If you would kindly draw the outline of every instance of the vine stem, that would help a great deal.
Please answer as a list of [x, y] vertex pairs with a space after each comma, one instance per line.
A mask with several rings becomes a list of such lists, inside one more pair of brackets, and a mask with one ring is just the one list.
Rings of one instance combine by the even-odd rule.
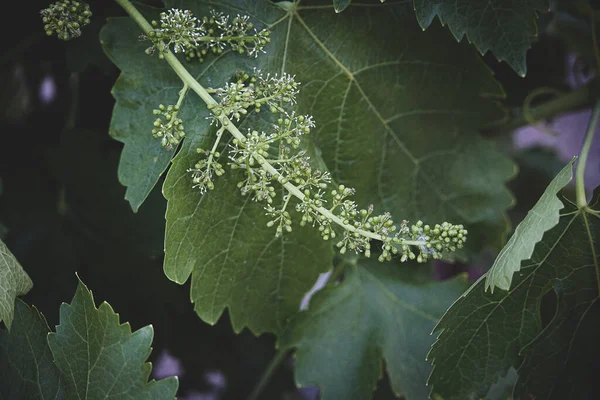
[[[164, 58], [179, 77], [186, 84], [209, 106], [216, 106], [218, 103], [208, 92], [187, 70], [176, 57], [163, 43], [159, 50], [163, 52]], [[377, 240], [384, 241], [384, 238], [380, 235], [360, 229], [346, 223], [327, 209], [323, 207], [315, 207], [315, 210], [327, 218], [348, 231], [357, 233], [365, 237]], [[154, 30], [145, 18], [129, 0], [115, 0], [130, 16], [142, 29], [147, 36]], [[241, 142], [245, 141], [246, 137], [228, 117], [223, 115], [217, 118], [222, 125], [227, 130], [237, 139]], [[253, 155], [263, 169], [275, 177], [282, 179], [282, 175], [260, 154]], [[289, 182], [283, 183], [280, 182], [289, 192], [300, 200], [305, 201], [305, 196], [296, 186]], [[404, 245], [420, 246], [425, 245], [425, 241], [413, 240], [403, 240], [402, 238], [398, 244]]]
[[254, 388], [250, 395], [249, 394], [248, 400], [257, 400], [260, 395], [281, 363], [284, 361], [288, 353], [288, 350], [279, 349], [273, 358], [269, 363], [266, 370], [262, 375], [258, 383]]
[[585, 191], [584, 176], [586, 164], [591, 146], [600, 118], [600, 99], [595, 104], [587, 129], [586, 134], [580, 153], [575, 173], [576, 197], [576, 203], [579, 208], [583, 208], [587, 207], [587, 200]]

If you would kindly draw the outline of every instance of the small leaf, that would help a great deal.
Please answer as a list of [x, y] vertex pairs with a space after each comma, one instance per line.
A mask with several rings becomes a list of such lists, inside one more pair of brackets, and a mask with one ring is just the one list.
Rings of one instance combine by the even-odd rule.
[[[485, 275], [469, 289], [447, 312], [435, 328], [441, 332], [428, 355], [434, 366], [429, 381], [433, 386], [432, 393], [448, 400], [474, 398], [485, 395], [489, 388], [511, 368], [517, 369], [518, 378], [513, 394], [514, 398], [539, 399], [593, 398], [586, 388], [595, 387], [596, 376], [592, 372], [599, 366], [600, 350], [596, 339], [600, 336], [600, 326], [596, 323], [600, 317], [600, 213], [590, 208], [577, 208], [567, 201], [558, 224], [544, 234], [529, 260], [522, 261], [518, 256], [512, 261], [521, 264], [519, 272], [514, 275], [512, 285], [509, 291], [485, 292]], [[597, 207], [600, 202], [600, 192], [597, 188], [590, 207]]]
[[549, 5], [547, 0], [491, 0], [487, 1], [473, 0], [414, 0], [414, 6], [419, 23], [423, 29], [427, 29], [437, 14], [443, 25], [448, 25], [455, 38], [460, 42], [465, 34], [469, 40], [483, 54], [491, 50], [499, 61], [506, 61], [521, 77], [526, 75], [526, 53], [537, 36], [537, 13], [549, 11]]
[[57, 366], [64, 377], [69, 399], [127, 398], [132, 399], [165, 399], [174, 398], [178, 387], [177, 377], [171, 377], [158, 381], [147, 381], [151, 371], [151, 364], [145, 362], [151, 350], [150, 346], [153, 338], [153, 326], [146, 326], [132, 333], [128, 323], [120, 324], [119, 317], [105, 301], [96, 309], [91, 292], [80, 280], [72, 304], [63, 304], [60, 308], [60, 323], [56, 328], [56, 333], [48, 334], [48, 343]]
[[311, 300], [308, 310], [294, 318], [281, 336], [279, 346], [283, 349], [296, 348], [296, 382], [301, 386], [319, 385], [322, 399], [369, 399], [382, 373], [382, 357], [385, 361], [392, 387], [396, 394], [402, 393], [408, 400], [426, 399], [428, 390], [424, 384], [430, 368], [425, 360], [425, 356], [433, 339], [430, 335], [431, 330], [448, 306], [465, 287], [463, 279], [458, 278], [443, 282], [433, 282], [423, 266], [382, 264], [375, 261], [363, 260], [358, 264], [348, 265], [343, 282], [336, 287], [331, 286], [317, 293]]
[[14, 305], [16, 297], [26, 294], [33, 286], [32, 281], [23, 269], [14, 256], [9, 250], [5, 244], [0, 239], [0, 322], [4, 322], [10, 331], [14, 310]]
[[17, 299], [15, 307], [15, 316], [12, 331], [0, 331], [0, 399], [64, 399], [64, 382], [61, 378], [59, 371], [53, 362], [52, 355], [47, 343], [47, 337], [49, 329], [44, 317], [36, 308], [27, 306], [24, 302]]
[[572, 180], [572, 169], [575, 158], [568, 163], [552, 181], [536, 204], [518, 226], [506, 245], [498, 255], [494, 263], [486, 276], [485, 289], [493, 292], [495, 286], [503, 290], [509, 290], [514, 273], [520, 270], [522, 261], [530, 258], [537, 243], [541, 240], [544, 233], [559, 223], [559, 211], [564, 207], [562, 201], [558, 199], [557, 194]]
[[351, 2], [351, 0], [333, 0], [334, 9], [336, 13], [340, 13], [341, 12], [349, 6]]

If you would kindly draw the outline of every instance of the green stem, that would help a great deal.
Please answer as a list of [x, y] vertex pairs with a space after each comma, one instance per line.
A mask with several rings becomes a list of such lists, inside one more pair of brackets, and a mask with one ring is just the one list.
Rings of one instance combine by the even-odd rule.
[[248, 400], [257, 400], [260, 395], [277, 369], [280, 365], [285, 359], [289, 351], [281, 349], [277, 351], [274, 357], [270, 362], [265, 371], [262, 375], [258, 383], [254, 388], [252, 392], [248, 398]]
[[209, 155], [207, 162], [207, 172], [210, 172], [210, 167], [211, 169], [213, 159], [218, 145], [220, 141], [225, 128], [222, 127], [218, 130], [216, 139], [210, 152]]
[[[186, 84], [211, 108], [219, 105], [216, 101], [207, 91], [187, 70], [176, 57], [173, 53], [166, 48], [163, 48], [164, 58], [179, 77]], [[351, 225], [347, 224], [340, 218], [332, 213], [327, 209], [323, 207], [315, 207], [315, 210], [344, 229], [375, 240], [384, 241], [384, 237], [375, 233], [359, 229]], [[142, 29], [147, 36], [153, 29], [147, 21], [129, 0], [115, 0], [131, 17]], [[227, 116], [222, 114], [217, 118], [222, 126], [241, 142], [245, 141], [245, 137]], [[254, 157], [265, 171], [277, 178], [283, 179], [282, 175], [261, 155], [255, 153]], [[290, 193], [302, 201], [305, 201], [305, 196], [296, 186], [289, 182], [282, 184]], [[422, 241], [402, 240], [397, 244], [404, 245], [420, 246], [426, 244]]]
[[[189, 89], [189, 87], [185, 82], [184, 85], [180, 92], [179, 93], [179, 97], [177, 102], [176, 105], [180, 108], [183, 101]], [[176, 117], [177, 119], [178, 111], [175, 111], [174, 113], [173, 111], [173, 118], [172, 116], [173, 121]]]
[[587, 207], [587, 202], [585, 190], [584, 177], [585, 169], [589, 153], [599, 120], [600, 120], [600, 99], [595, 105], [586, 132], [586, 136], [581, 149], [575, 173], [576, 197], [576, 203], [579, 208], [583, 208]]
[[179, 97], [177, 102], [177, 106], [180, 107], [189, 89], [189, 87], [185, 82], [184, 85], [179, 94]]

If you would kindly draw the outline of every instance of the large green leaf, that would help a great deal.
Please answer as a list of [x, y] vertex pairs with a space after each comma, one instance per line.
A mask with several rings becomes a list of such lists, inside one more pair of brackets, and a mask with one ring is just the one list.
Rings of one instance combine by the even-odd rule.
[[475, 132], [477, 128], [503, 115], [494, 100], [504, 94], [490, 71], [468, 45], [456, 43], [445, 29], [436, 25], [424, 33], [414, 20], [413, 11], [409, 5], [388, 3], [383, 7], [349, 7], [341, 14], [314, 6], [312, 2], [290, 13], [282, 31], [274, 32], [273, 36], [283, 35], [287, 38], [278, 54], [287, 54], [284, 69], [294, 74], [304, 83], [299, 102], [301, 111], [314, 115], [317, 125], [314, 141], [335, 180], [357, 189], [357, 199], [363, 207], [373, 203], [377, 209], [391, 212], [398, 222], [404, 219], [438, 223], [446, 220], [467, 225], [470, 233], [470, 248], [478, 252], [483, 245], [500, 243], [507, 227], [503, 210], [513, 202], [503, 183], [515, 174], [515, 166]]
[[64, 380], [68, 399], [97, 399], [102, 398], [127, 399], [164, 399], [175, 398], [178, 382], [176, 377], [171, 377], [158, 381], [147, 381], [151, 371], [151, 364], [145, 362], [150, 353], [153, 334], [153, 326], [146, 326], [132, 333], [129, 323], [120, 324], [118, 316], [105, 301], [96, 309], [92, 295], [85, 285], [80, 281], [71, 304], [62, 304], [60, 310], [60, 323], [56, 328], [56, 333], [50, 333], [47, 340], [57, 366]]
[[9, 330], [13, 319], [14, 307], [16, 297], [26, 294], [32, 287], [32, 281], [23, 269], [14, 256], [3, 242], [0, 239], [0, 323], [2, 320]]
[[414, 0], [414, 6], [418, 20], [423, 29], [427, 29], [437, 14], [442, 24], [447, 24], [455, 37], [460, 41], [466, 35], [468, 39], [483, 54], [491, 50], [499, 61], [506, 61], [521, 77], [526, 75], [526, 53], [537, 36], [537, 16], [539, 12], [549, 11], [549, 2], [545, 0], [490, 0], [486, 1], [476, 0]]
[[514, 273], [520, 270], [521, 261], [529, 259], [532, 255], [536, 244], [541, 240], [544, 233], [558, 224], [560, 210], [565, 206], [556, 196], [572, 179], [572, 169], [575, 159], [568, 163], [552, 181], [536, 204], [517, 227], [506, 245], [498, 255], [493, 265], [486, 275], [485, 287], [493, 292], [494, 286], [504, 290], [508, 290]]
[[0, 399], [64, 399], [64, 383], [57, 368], [53, 362], [52, 355], [47, 343], [47, 335], [50, 330], [43, 315], [34, 307], [30, 308], [18, 299], [15, 306], [15, 317], [13, 326], [11, 331], [0, 331]]
[[[598, 212], [587, 208], [578, 209], [568, 201], [563, 201], [564, 207], [558, 225], [545, 233], [541, 242], [537, 243], [532, 257], [525, 261], [515, 258], [514, 262], [521, 262], [520, 270], [513, 278], [512, 287], [507, 291], [485, 292], [484, 276], [450, 308], [436, 327], [441, 332], [428, 357], [433, 359], [434, 366], [429, 382], [433, 387], [433, 393], [445, 399], [466, 399], [484, 395], [492, 384], [512, 367], [517, 369], [518, 377], [514, 392], [515, 398], [540, 399], [593, 398], [586, 390], [596, 386], [590, 382], [599, 363], [600, 349], [597, 339], [600, 334], [600, 327], [597, 322], [600, 317], [600, 218]], [[592, 208], [598, 208], [600, 194], [597, 190], [592, 202]]]
[[[299, 100], [299, 111], [315, 115], [317, 126], [314, 137], [305, 145], [316, 161], [323, 160], [337, 181], [357, 188], [359, 203], [391, 211], [399, 223], [403, 218], [434, 223], [446, 220], [466, 224], [471, 233], [470, 248], [478, 252], [484, 244], [500, 243], [507, 228], [503, 210], [513, 201], [503, 183], [513, 175], [515, 166], [475, 132], [478, 127], [503, 115], [494, 99], [504, 94], [489, 70], [466, 44], [457, 44], [441, 26], [424, 33], [414, 20], [413, 10], [404, 3], [379, 8], [351, 7], [336, 15], [330, 1], [296, 4], [284, 2], [280, 8], [269, 1], [230, 0], [217, 3], [182, 0], [166, 4], [205, 16], [212, 7], [229, 14], [245, 13], [260, 27], [270, 26], [272, 41], [257, 60], [226, 52], [218, 57], [208, 57], [204, 64], [185, 64], [204, 86], [222, 86], [236, 70], [258, 68], [269, 73], [293, 73], [303, 85]], [[197, 147], [210, 148], [216, 131], [207, 124], [207, 108], [191, 93], [184, 102], [182, 117], [189, 133], [167, 176], [163, 191], [169, 202], [167, 212], [165, 272], [170, 279], [182, 284], [192, 275], [191, 297], [201, 318], [213, 324], [228, 306], [235, 330], [248, 326], [255, 332], [278, 331], [297, 308], [303, 293], [309, 289], [319, 273], [331, 268], [331, 251], [314, 230], [297, 228], [291, 235], [276, 240], [266, 225], [263, 207], [241, 196], [234, 186], [238, 178], [232, 171], [216, 180], [216, 189], [203, 196], [193, 186], [187, 170], [198, 160]], [[145, 63], [144, 45], [138, 43], [136, 28], [125, 18], [110, 21], [102, 35], [117, 62], [116, 49], [128, 60], [122, 66], [144, 64], [144, 70], [158, 67], [158, 75], [166, 67]], [[131, 134], [146, 142], [153, 141], [149, 132], [131, 123]], [[140, 103], [146, 92], [124, 93], [120, 103]], [[250, 116], [242, 123], [242, 130], [264, 124], [257, 116]], [[157, 78], [143, 84], [159, 93], [163, 82]], [[145, 171], [132, 160], [127, 168]], [[127, 156], [122, 154], [122, 167]]]
[[311, 300], [308, 310], [301, 313], [294, 319], [281, 337], [279, 345], [283, 349], [296, 347], [296, 382], [302, 386], [319, 385], [322, 399], [369, 399], [382, 373], [382, 357], [385, 361], [393, 390], [398, 394], [402, 393], [408, 400], [426, 399], [428, 390], [425, 384], [431, 366], [424, 359], [433, 340], [429, 333], [445, 310], [465, 288], [464, 278], [457, 278], [444, 282], [431, 282], [429, 270], [420, 265], [381, 264], [375, 261], [362, 261], [348, 265], [344, 281], [336, 287], [330, 286], [315, 295]]

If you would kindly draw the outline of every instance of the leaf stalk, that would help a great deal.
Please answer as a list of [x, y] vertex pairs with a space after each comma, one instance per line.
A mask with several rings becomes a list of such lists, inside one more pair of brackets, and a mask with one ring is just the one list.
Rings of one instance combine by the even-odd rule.
[[575, 173], [576, 197], [576, 204], [580, 209], [588, 207], [585, 189], [584, 174], [589, 153], [591, 146], [600, 118], [600, 99], [595, 104], [587, 129], [586, 134], [580, 153]]

